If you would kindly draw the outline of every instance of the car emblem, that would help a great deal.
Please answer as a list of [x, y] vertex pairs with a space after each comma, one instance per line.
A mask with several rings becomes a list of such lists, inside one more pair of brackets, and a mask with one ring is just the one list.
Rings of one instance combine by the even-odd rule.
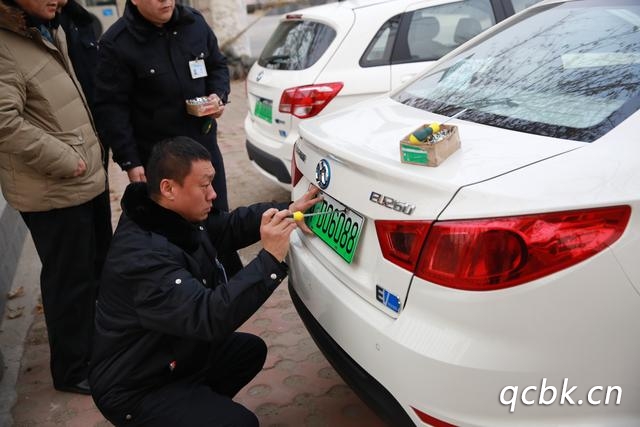
[[413, 214], [416, 207], [415, 204], [406, 202], [399, 201], [391, 197], [372, 191], [369, 199], [371, 202], [376, 203], [385, 207], [393, 210], [399, 212], [409, 215]]
[[262, 79], [264, 75], [264, 71], [260, 71], [256, 77], [256, 81], [258, 82]]
[[397, 313], [401, 310], [401, 302], [398, 296], [395, 295], [378, 285], [376, 285], [376, 299], [381, 303], [392, 310]]
[[315, 177], [316, 181], [321, 189], [325, 189], [329, 186], [330, 182], [331, 174], [329, 162], [325, 159], [323, 159], [317, 164], [316, 168]]
[[305, 162], [307, 157], [305, 153], [299, 148], [298, 144], [295, 144], [294, 147], [295, 147], [295, 151], [299, 156], [302, 161]]

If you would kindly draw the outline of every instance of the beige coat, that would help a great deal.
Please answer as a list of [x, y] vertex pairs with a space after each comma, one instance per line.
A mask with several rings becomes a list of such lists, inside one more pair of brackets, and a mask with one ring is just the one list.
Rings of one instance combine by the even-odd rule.
[[[16, 8], [7, 6], [0, 0], [0, 185], [5, 198], [15, 209], [25, 212], [42, 211], [79, 205], [93, 198], [106, 189], [106, 175], [101, 161], [102, 151], [88, 107], [70, 63], [66, 47], [66, 41], [62, 30], [54, 30], [55, 45], [43, 39], [38, 31], [33, 28], [26, 28], [24, 16]], [[78, 177], [72, 177], [81, 158], [87, 165], [86, 173]]]

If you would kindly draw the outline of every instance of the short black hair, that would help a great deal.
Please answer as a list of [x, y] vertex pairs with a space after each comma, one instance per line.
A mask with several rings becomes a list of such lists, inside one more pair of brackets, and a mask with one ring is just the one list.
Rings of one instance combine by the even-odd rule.
[[171, 179], [176, 181], [182, 185], [184, 178], [190, 173], [192, 162], [199, 160], [211, 160], [211, 156], [206, 148], [189, 137], [182, 136], [178, 136], [162, 140], [153, 147], [145, 172], [148, 187], [148, 191], [151, 196], [160, 195], [160, 182], [164, 179]]

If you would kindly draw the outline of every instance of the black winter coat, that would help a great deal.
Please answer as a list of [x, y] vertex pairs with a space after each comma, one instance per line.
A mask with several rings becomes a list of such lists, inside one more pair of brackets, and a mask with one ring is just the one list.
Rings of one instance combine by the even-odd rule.
[[[229, 92], [229, 74], [226, 59], [219, 50], [216, 37], [200, 13], [188, 7], [177, 5], [170, 21], [161, 28], [155, 26], [144, 19], [134, 5], [128, 0], [122, 17], [112, 25], [100, 39], [99, 59], [96, 80], [96, 120], [100, 137], [113, 149], [113, 158], [125, 171], [136, 166], [145, 165], [153, 145], [163, 139], [175, 136], [188, 136], [205, 146], [210, 152], [216, 155], [212, 160], [217, 171], [221, 172], [216, 153], [216, 125], [214, 120], [211, 130], [205, 134], [203, 128], [209, 119], [187, 115], [185, 100], [215, 93], [226, 103]], [[195, 79], [191, 76], [189, 61], [203, 58], [209, 76]]]
[[81, 85], [89, 106], [92, 112], [94, 111], [94, 101], [95, 75], [98, 58], [98, 41], [99, 34], [96, 34], [96, 28], [91, 14], [74, 0], [69, 0], [58, 16], [58, 21], [64, 30], [67, 40], [68, 52], [77, 78]]
[[215, 261], [218, 250], [238, 250], [258, 241], [261, 216], [269, 208], [285, 209], [287, 205], [270, 203], [257, 204], [227, 212], [214, 212], [201, 224], [189, 223], [176, 213], [160, 206], [148, 198], [146, 183], [137, 183], [128, 185], [122, 201], [123, 213], [114, 236], [103, 270], [96, 312], [96, 326], [90, 376], [92, 395], [98, 407], [106, 414], [122, 414], [134, 409], [146, 392], [198, 371], [211, 351], [247, 320], [266, 300], [286, 276], [288, 268], [263, 249], [251, 263], [225, 283], [222, 271]]

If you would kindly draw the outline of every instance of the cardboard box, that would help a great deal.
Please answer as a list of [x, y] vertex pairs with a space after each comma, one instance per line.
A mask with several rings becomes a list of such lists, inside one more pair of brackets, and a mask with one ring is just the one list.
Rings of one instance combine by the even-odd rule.
[[[453, 125], [442, 124], [440, 127], [440, 132], [447, 132], [443, 139], [437, 140], [437, 134], [430, 138], [425, 142], [418, 144], [414, 144], [408, 141], [410, 134], [405, 136], [400, 142], [400, 149], [401, 161], [404, 163], [434, 167], [439, 165], [454, 152], [460, 148], [461, 144], [457, 126]], [[416, 129], [416, 131], [420, 129], [428, 126], [428, 123]]]
[[219, 111], [220, 107], [220, 101], [216, 98], [211, 98], [211, 99], [202, 97], [204, 98], [196, 98], [185, 101], [188, 114], [199, 117], [204, 116], [209, 116]]

